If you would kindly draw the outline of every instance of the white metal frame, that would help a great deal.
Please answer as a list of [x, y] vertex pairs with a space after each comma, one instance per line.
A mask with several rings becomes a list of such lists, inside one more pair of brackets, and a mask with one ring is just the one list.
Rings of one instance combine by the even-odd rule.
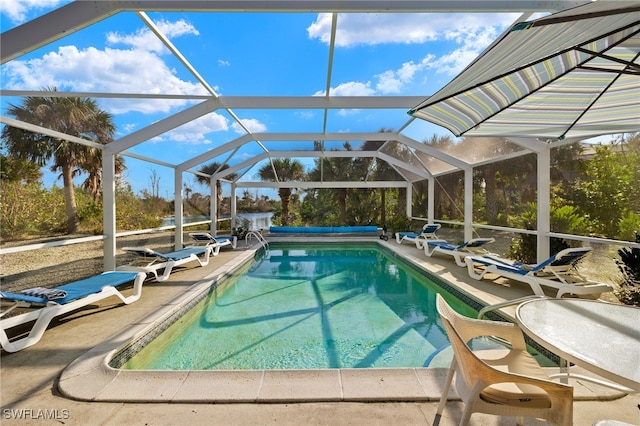
[[[197, 100], [201, 102], [105, 145], [0, 116], [0, 122], [27, 130], [62, 138], [103, 150], [104, 183], [104, 206], [105, 270], [114, 270], [116, 249], [114, 163], [115, 155], [123, 155], [174, 169], [175, 209], [175, 242], [178, 249], [183, 245], [182, 188], [184, 172], [203, 175], [194, 169], [220, 154], [231, 153], [246, 143], [268, 141], [301, 141], [376, 140], [397, 141], [413, 150], [432, 156], [465, 173], [464, 228], [465, 240], [472, 238], [472, 168], [490, 161], [472, 164], [428, 146], [401, 133], [413, 121], [412, 117], [396, 132], [326, 133], [327, 111], [334, 109], [409, 109], [423, 100], [426, 96], [337, 97], [330, 94], [337, 17], [338, 13], [354, 13], [517, 12], [522, 14], [517, 21], [525, 20], [535, 11], [558, 11], [585, 4], [589, 0], [524, 0], [513, 2], [498, 0], [347, 0], [337, 2], [333, 0], [164, 0], [114, 1], [76, 1], [3, 33], [0, 63], [4, 64], [38, 48], [120, 12], [133, 11], [205, 88], [210, 95], [137, 94], [78, 92], [46, 92], [46, 96], [76, 96], [98, 98], [168, 98]], [[331, 12], [333, 16], [325, 96], [220, 96], [160, 30], [145, 13], [172, 10], [218, 12]], [[223, 109], [245, 130], [246, 134], [180, 164], [171, 164], [129, 152], [130, 148], [219, 109]], [[234, 113], [232, 109], [251, 109], [277, 108], [322, 110], [324, 114], [323, 133], [273, 133], [253, 134]], [[280, 157], [319, 157], [352, 156], [373, 157], [387, 162], [399, 172], [403, 169], [428, 181], [429, 195], [428, 220], [433, 221], [434, 175], [426, 168], [411, 166], [382, 152], [341, 151], [282, 151], [270, 152], [262, 145], [265, 151], [249, 161], [211, 175], [211, 212], [215, 218], [215, 182], [262, 160]], [[548, 258], [549, 220], [548, 204], [549, 200], [549, 153], [551, 148], [572, 141], [550, 142], [533, 139], [512, 140], [524, 148], [522, 152], [491, 160], [495, 161], [534, 152], [538, 155], [538, 258]], [[408, 179], [402, 182], [255, 182], [231, 182], [234, 196], [236, 188], [249, 187], [296, 188], [349, 187], [405, 187], [410, 196], [412, 182]], [[42, 91], [0, 90], [0, 96], [42, 96]], [[407, 215], [412, 217], [411, 198], [407, 197]], [[235, 197], [232, 196], [232, 212], [235, 213]]]

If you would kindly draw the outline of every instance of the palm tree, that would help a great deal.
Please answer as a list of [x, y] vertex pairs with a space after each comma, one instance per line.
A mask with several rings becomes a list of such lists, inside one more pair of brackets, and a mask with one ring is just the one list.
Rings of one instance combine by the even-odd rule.
[[[83, 188], [92, 198], [96, 203], [102, 193], [103, 180], [102, 179], [102, 170], [101, 153], [96, 150], [94, 150], [86, 160], [84, 165], [82, 168], [89, 174], [83, 183]], [[115, 174], [120, 175], [126, 168], [124, 160], [121, 156], [115, 156]]]
[[[353, 157], [334, 157], [330, 158], [322, 159], [323, 176], [326, 181], [351, 181], [357, 179], [353, 176], [356, 171], [354, 169], [355, 162]], [[338, 204], [340, 212], [340, 218], [341, 224], [348, 225], [347, 202], [351, 191], [347, 188], [338, 188], [332, 190], [334, 198]], [[342, 145], [346, 151], [352, 151], [352, 145], [347, 141]]]
[[[14, 156], [31, 161], [42, 167], [51, 161], [51, 171], [60, 171], [62, 176], [68, 221], [68, 233], [78, 232], [79, 220], [74, 192], [73, 177], [82, 170], [92, 172], [99, 168], [101, 157], [99, 149], [9, 126], [5, 126], [2, 132], [2, 139], [8, 152]], [[10, 104], [7, 113], [18, 120], [74, 136], [105, 144], [112, 141], [115, 130], [111, 114], [98, 108], [96, 102], [90, 98], [68, 97], [24, 97], [21, 105]], [[55, 93], [57, 88], [46, 89]]]
[[[228, 164], [221, 164], [217, 162], [213, 162], [202, 166], [198, 171], [207, 175], [212, 175], [218, 172], [229, 168]], [[218, 179], [216, 182], [216, 209], [217, 215], [220, 215], [221, 204], [222, 200], [222, 187], [221, 183]], [[200, 184], [207, 186], [209, 185], [209, 178], [201, 175], [196, 175], [196, 181]], [[233, 180], [238, 176], [234, 173], [227, 176], [228, 179]], [[217, 224], [217, 217], [211, 220], [215, 220]]]
[[[374, 179], [382, 181], [404, 180], [404, 178], [388, 163], [386, 161], [377, 159], [376, 162], [374, 172]], [[387, 189], [383, 187], [379, 189], [380, 199], [380, 222], [383, 226], [387, 224], [386, 209], [386, 203]], [[405, 155], [402, 151], [402, 146], [396, 141], [391, 141], [388, 145], [387, 150], [389, 155], [393, 156], [399, 159], [404, 159]], [[385, 141], [366, 141], [363, 145], [363, 150], [377, 150], [384, 145]], [[393, 132], [393, 129], [388, 129], [382, 128], [379, 133]], [[398, 210], [404, 207], [404, 205], [399, 205]], [[398, 213], [401, 218], [403, 216], [399, 213]], [[406, 189], [405, 192], [405, 199], [406, 197]]]
[[[266, 181], [282, 182], [291, 181], [297, 181], [302, 180], [305, 176], [303, 165], [299, 161], [288, 158], [273, 159], [258, 170], [258, 175], [261, 180]], [[278, 193], [281, 199], [282, 215], [282, 224], [287, 226], [289, 217], [289, 206], [292, 192], [291, 188], [279, 188]]]

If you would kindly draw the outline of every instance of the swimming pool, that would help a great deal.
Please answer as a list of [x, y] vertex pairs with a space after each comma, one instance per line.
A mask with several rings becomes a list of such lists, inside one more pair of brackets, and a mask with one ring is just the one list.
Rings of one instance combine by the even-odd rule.
[[[164, 331], [212, 294], [214, 286], [219, 291], [233, 291], [231, 285], [225, 290], [226, 283], [247, 265], [255, 262], [255, 248], [249, 248], [222, 254], [191, 286], [182, 291], [173, 299], [162, 302], [157, 309], [128, 325], [111, 338], [83, 354], [64, 369], [58, 380], [57, 389], [63, 395], [69, 398], [86, 401], [121, 402], [229, 403], [248, 402], [270, 403], [301, 402], [427, 401], [439, 399], [447, 370], [450, 358], [446, 349], [436, 355], [430, 363], [430, 367], [279, 369], [211, 370], [132, 370], [120, 368], [131, 358]], [[333, 237], [320, 239], [334, 244], [339, 241], [353, 243], [360, 247], [369, 244], [382, 246], [390, 256], [401, 258], [412, 265], [414, 272], [430, 275], [440, 286], [476, 310], [484, 306], [474, 297], [458, 290], [464, 283], [447, 274], [442, 267], [424, 259], [408, 246], [403, 247], [391, 242], [354, 237], [344, 238]], [[194, 273], [202, 270], [198, 268], [188, 271]]]
[[[229, 280], [211, 289], [201, 301], [124, 363], [121, 368], [139, 370], [196, 370], [366, 368], [429, 367], [441, 352], [449, 348], [448, 340], [435, 309], [435, 293], [442, 293], [463, 315], [474, 316], [476, 311], [449, 294], [424, 273], [415, 269], [376, 244], [277, 244]], [[438, 366], [446, 366], [451, 358], [444, 357]]]

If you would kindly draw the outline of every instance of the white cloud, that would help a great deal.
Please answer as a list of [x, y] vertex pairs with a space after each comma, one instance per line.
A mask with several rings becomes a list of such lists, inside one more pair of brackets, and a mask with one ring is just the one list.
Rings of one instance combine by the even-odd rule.
[[[251, 131], [251, 133], [258, 133], [265, 132], [267, 129], [266, 125], [256, 119], [241, 119], [243, 125]], [[233, 122], [231, 126], [234, 131], [239, 134], [246, 134], [246, 131], [237, 122]]]
[[[147, 28], [131, 34], [109, 33], [106, 39], [111, 46], [103, 49], [92, 47], [80, 49], [72, 45], [63, 46], [38, 58], [12, 61], [3, 66], [1, 75], [7, 88], [39, 90], [45, 87], [57, 87], [62, 90], [94, 92], [192, 94], [206, 94], [205, 90], [199, 83], [183, 80], [176, 75], [176, 71], [168, 67], [160, 55], [168, 52], [157, 38]], [[134, 111], [146, 114], [161, 112], [166, 113], [177, 107], [184, 107], [188, 102], [183, 100], [123, 99], [105, 99], [100, 101], [100, 106], [115, 114], [119, 114]], [[200, 34], [193, 26], [181, 20], [176, 22], [161, 21], [156, 25], [169, 37]], [[126, 48], [119, 48], [115, 45], [122, 45]]]
[[213, 132], [225, 131], [229, 129], [228, 120], [226, 117], [217, 113], [211, 113], [189, 122], [161, 136], [161, 140], [169, 140], [185, 144], [195, 145], [204, 144], [210, 144], [211, 142], [206, 135]]
[[359, 109], [340, 109], [336, 114], [342, 117], [347, 117], [359, 115], [360, 111], [363, 111]]
[[[421, 43], [446, 39], [444, 35], [452, 29], [462, 34], [467, 31], [476, 31], [480, 28], [497, 27], [505, 27], [511, 24], [517, 18], [518, 14], [450, 14], [378, 13], [364, 14], [355, 13], [351, 14], [339, 14], [336, 35], [336, 46], [345, 47], [360, 45], [372, 45], [392, 43]], [[317, 15], [316, 20], [306, 29], [310, 39], [318, 39], [326, 44], [330, 41], [331, 25], [331, 14], [322, 13]]]
[[[333, 96], [370, 96], [375, 94], [375, 90], [371, 88], [370, 82], [362, 83], [364, 82], [356, 82], [352, 81], [352, 82], [343, 83], [335, 87], [330, 89], [330, 94]], [[316, 92], [313, 96], [325, 96], [325, 90]]]
[[[48, 53], [40, 58], [23, 61], [11, 61], [3, 66], [3, 78], [7, 87], [35, 90], [53, 86], [66, 90], [85, 92], [143, 93], [195, 94], [204, 94], [205, 90], [199, 84], [182, 80], [154, 53], [142, 50], [120, 50], [108, 48], [101, 50], [91, 47], [81, 50], [74, 46], [62, 46], [56, 51]], [[180, 100], [126, 99], [122, 100], [106, 99], [101, 101], [101, 107], [107, 109], [114, 114], [118, 114], [133, 111], [145, 113], [168, 112], [173, 108], [185, 105], [186, 101]]]
[[[457, 46], [447, 52], [428, 53], [420, 61], [410, 61], [402, 63], [399, 68], [386, 70], [373, 76], [373, 82], [361, 82], [353, 81], [340, 84], [331, 91], [332, 95], [369, 95], [380, 94], [384, 95], [401, 93], [417, 78], [425, 79], [427, 70], [452, 76], [457, 74], [482, 52], [499, 34], [518, 17], [514, 14], [340, 14], [338, 21], [336, 43], [337, 47], [351, 47], [362, 45], [421, 43], [436, 46], [435, 42], [448, 42]], [[307, 28], [309, 37], [328, 43], [331, 29], [331, 14], [318, 14], [315, 22]], [[315, 95], [325, 95], [322, 90]]]
[[[132, 34], [121, 34], [117, 32], [112, 32], [107, 34], [107, 43], [113, 45], [121, 44], [131, 48], [136, 51], [141, 51], [154, 52], [160, 54], [169, 52], [159, 38], [147, 28], [142, 28]], [[189, 23], [183, 20], [172, 22], [162, 20], [155, 24], [161, 32], [170, 39], [186, 35], [199, 35], [199, 32]]]
[[[146, 28], [129, 34], [113, 32], [106, 36], [107, 46], [103, 49], [92, 47], [81, 49], [72, 45], [63, 46], [40, 57], [23, 61], [17, 60], [6, 63], [2, 69], [2, 77], [7, 88], [30, 90], [39, 90], [45, 87], [56, 87], [62, 90], [85, 92], [169, 94], [209, 94], [199, 83], [183, 80], [163, 61], [162, 56], [169, 53], [162, 43]], [[153, 141], [172, 141], [184, 144], [206, 144], [211, 143], [206, 134], [213, 132], [228, 131], [231, 125], [224, 115], [211, 113], [153, 139]], [[99, 99], [100, 106], [115, 115], [136, 112], [144, 114], [169, 113], [175, 109], [187, 106], [193, 101], [170, 99], [107, 99]], [[167, 37], [196, 36], [200, 33], [188, 22], [181, 20], [176, 22], [161, 21], [156, 24]], [[246, 119], [242, 122], [253, 132], [264, 132], [267, 126], [254, 119]], [[245, 133], [236, 122], [231, 127], [236, 132]], [[139, 125], [129, 122], [122, 130], [133, 129]]]
[[312, 119], [315, 115], [313, 111], [301, 111], [299, 112], [294, 112], [294, 115], [302, 119], [309, 120], [307, 119]]
[[30, 19], [30, 13], [47, 10], [69, 1], [59, 0], [2, 0], [2, 6], [0, 9], [3, 15], [6, 15], [10, 21], [16, 24], [20, 24]]
[[450, 75], [456, 75], [460, 72], [500, 35], [497, 28], [490, 27], [488, 28], [479, 28], [474, 30], [470, 29], [462, 34], [457, 31], [452, 31], [446, 34], [448, 39], [457, 41], [460, 45], [460, 47], [436, 59], [430, 60], [424, 63], [426, 67], [435, 69], [439, 73], [444, 73]]

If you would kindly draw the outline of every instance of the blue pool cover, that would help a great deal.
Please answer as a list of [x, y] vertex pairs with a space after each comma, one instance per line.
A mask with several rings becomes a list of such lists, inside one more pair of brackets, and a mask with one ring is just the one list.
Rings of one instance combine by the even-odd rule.
[[305, 227], [283, 226], [272, 226], [268, 229], [270, 233], [373, 233], [378, 232], [377, 226], [347, 226], [325, 227]]

